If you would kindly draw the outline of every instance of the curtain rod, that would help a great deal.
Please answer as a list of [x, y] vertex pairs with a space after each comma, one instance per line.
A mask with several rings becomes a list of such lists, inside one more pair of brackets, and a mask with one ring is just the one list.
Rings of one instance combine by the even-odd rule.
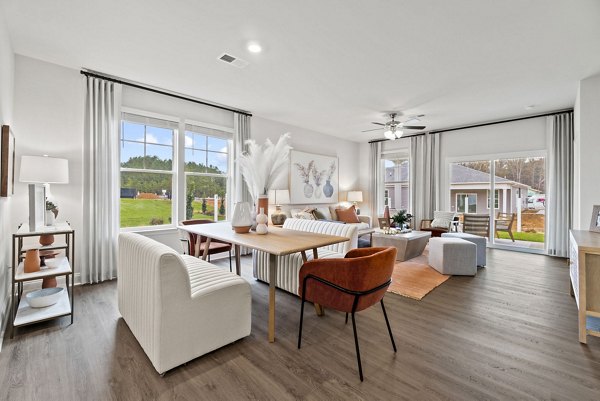
[[128, 86], [172, 97], [179, 99], [196, 103], [219, 109], [233, 112], [251, 117], [251, 113], [243, 110], [231, 108], [226, 106], [199, 99], [174, 92], [145, 85], [124, 79], [93, 71], [85, 69], [81, 69], [80, 73], [88, 77], [98, 78]]
[[[434, 130], [410, 135], [402, 136], [402, 138], [407, 138], [425, 135], [425, 134], [430, 133], [442, 133], [466, 129], [481, 127], [499, 124], [530, 119], [541, 117], [550, 116], [569, 112], [573, 112], [573, 108], [569, 108], [546, 113], [503, 120], [500, 120], [489, 122], [469, 125], [445, 129], [438, 130]], [[381, 139], [378, 139], [369, 141], [368, 143], [373, 143], [389, 141], [386, 137]]]

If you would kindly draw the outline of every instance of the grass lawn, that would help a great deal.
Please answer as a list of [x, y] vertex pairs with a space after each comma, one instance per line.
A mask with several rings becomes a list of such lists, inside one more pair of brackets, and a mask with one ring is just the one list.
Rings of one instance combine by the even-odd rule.
[[[162, 224], [170, 224], [172, 201], [161, 199], [121, 199], [120, 221], [120, 227], [129, 227], [148, 226], [153, 225], [152, 219], [156, 225], [158, 221], [162, 220]], [[212, 208], [207, 208], [207, 215], [201, 214], [201, 202], [193, 202], [194, 214], [193, 219], [208, 219], [212, 220], [214, 217]], [[219, 220], [224, 220], [226, 216], [219, 216]]]
[[[544, 243], [544, 233], [540, 233], [518, 232], [513, 232], [513, 234], [515, 241], [522, 241], [537, 242]], [[511, 239], [507, 232], [498, 232], [500, 239]]]

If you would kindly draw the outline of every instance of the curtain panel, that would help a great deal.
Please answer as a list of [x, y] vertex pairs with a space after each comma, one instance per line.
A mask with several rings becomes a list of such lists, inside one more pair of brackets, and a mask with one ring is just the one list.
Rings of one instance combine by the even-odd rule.
[[[248, 202], [252, 205], [252, 199], [250, 193], [244, 180], [238, 163], [237, 161], [240, 155], [244, 153], [248, 148], [245, 142], [251, 139], [251, 117], [243, 114], [235, 113], [234, 116], [234, 137], [233, 144], [234, 170], [233, 184], [234, 192], [233, 198], [234, 202], [233, 207], [236, 202]], [[243, 255], [251, 253], [251, 250], [245, 247], [241, 247], [239, 252]]]
[[370, 157], [369, 166], [371, 179], [369, 185], [369, 192], [371, 215], [373, 226], [379, 221], [377, 219], [383, 211], [384, 185], [383, 180], [382, 161], [381, 157], [382, 153], [382, 146], [381, 142], [375, 142], [370, 144]]
[[414, 229], [419, 229], [421, 220], [433, 218], [433, 212], [438, 210], [439, 206], [440, 182], [440, 156], [439, 133], [427, 133], [424, 135], [414, 136], [410, 138], [410, 180], [409, 184], [410, 188], [410, 203], [413, 216], [412, 225]]
[[569, 231], [572, 227], [572, 218], [574, 171], [573, 159], [574, 155], [574, 136], [573, 113], [569, 112], [547, 117], [547, 126], [549, 142], [548, 196], [546, 222], [547, 220], [547, 247], [549, 256], [569, 257]]
[[96, 283], [115, 278], [117, 274], [117, 243], [119, 232], [119, 203], [120, 199], [119, 154], [119, 126], [122, 85], [92, 77], [86, 77], [84, 144], [84, 209], [83, 213], [84, 229], [84, 255], [80, 267], [82, 283]]

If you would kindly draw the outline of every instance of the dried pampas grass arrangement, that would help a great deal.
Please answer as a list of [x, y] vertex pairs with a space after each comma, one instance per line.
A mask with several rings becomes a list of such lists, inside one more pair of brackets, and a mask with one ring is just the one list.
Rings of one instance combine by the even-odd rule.
[[245, 141], [248, 147], [248, 151], [239, 156], [237, 160], [242, 175], [250, 193], [255, 203], [257, 202], [259, 195], [267, 195], [269, 190], [274, 189], [282, 189], [287, 188], [287, 167], [290, 151], [293, 148], [288, 144], [292, 136], [288, 133], [280, 136], [276, 144], [273, 144], [270, 139], [267, 139], [263, 146], [259, 145], [253, 140]]

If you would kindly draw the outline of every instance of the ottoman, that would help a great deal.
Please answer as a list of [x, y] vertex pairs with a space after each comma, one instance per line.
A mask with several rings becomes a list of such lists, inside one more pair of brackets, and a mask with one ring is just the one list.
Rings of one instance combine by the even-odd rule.
[[486, 249], [487, 241], [485, 237], [467, 233], [443, 233], [441, 237], [460, 238], [473, 243], [477, 246], [477, 266], [482, 266], [482, 267], [486, 265]]
[[477, 271], [477, 258], [476, 260], [477, 247], [474, 243], [458, 238], [439, 237], [429, 239], [429, 265], [442, 274], [451, 275], [469, 275], [474, 276]]

